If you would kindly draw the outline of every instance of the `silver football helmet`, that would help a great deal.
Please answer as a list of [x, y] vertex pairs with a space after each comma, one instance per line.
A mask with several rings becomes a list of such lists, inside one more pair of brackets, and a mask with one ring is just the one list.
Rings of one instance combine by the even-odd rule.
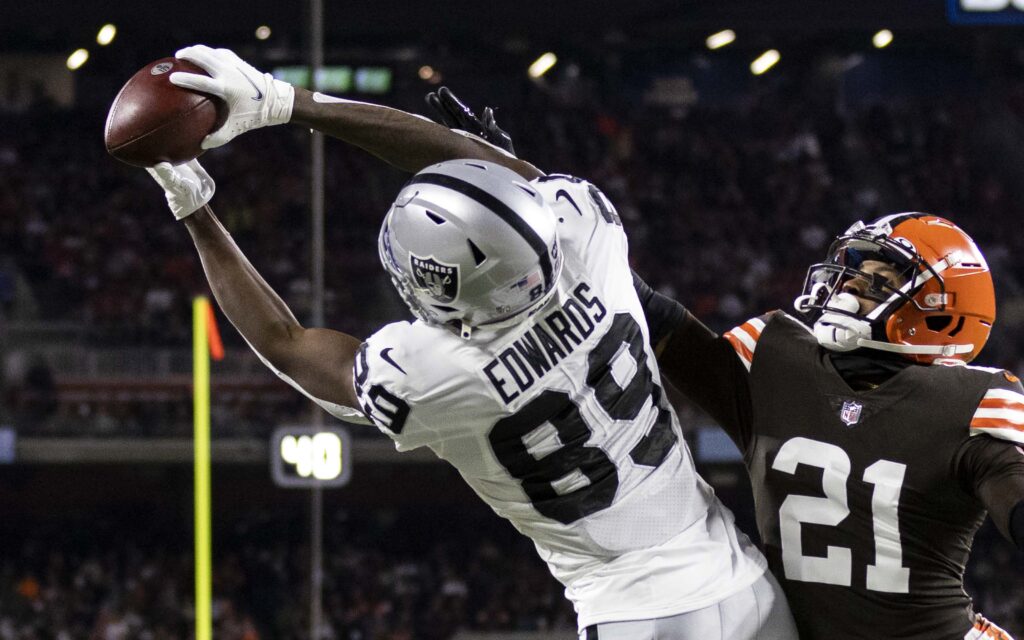
[[474, 160], [453, 160], [430, 166], [417, 173], [401, 190], [383, 222], [378, 243], [381, 261], [411, 312], [426, 324], [457, 326], [463, 338], [470, 338], [472, 328], [499, 328], [516, 324], [545, 304], [555, 292], [562, 265], [555, 218], [540, 194], [515, 172], [494, 163]]

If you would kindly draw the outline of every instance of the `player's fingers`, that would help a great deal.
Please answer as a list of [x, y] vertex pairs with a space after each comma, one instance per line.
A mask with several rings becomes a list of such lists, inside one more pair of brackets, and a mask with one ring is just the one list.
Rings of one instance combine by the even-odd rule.
[[225, 90], [222, 82], [210, 77], [192, 73], [180, 72], [172, 73], [169, 79], [172, 84], [184, 88], [211, 94], [223, 98], [225, 97]]
[[213, 181], [211, 177], [205, 169], [196, 158], [187, 163], [187, 166], [194, 171], [196, 175], [204, 186], [212, 185]]
[[220, 65], [216, 53], [210, 48], [204, 45], [194, 45], [180, 50], [176, 52], [175, 57], [192, 62], [199, 66], [212, 75], [219, 70]]
[[452, 91], [445, 86], [442, 86], [438, 91], [439, 96], [443, 101], [456, 104], [461, 107], [464, 107], [460, 100], [454, 95]]
[[439, 92], [446, 105], [454, 112], [460, 114], [464, 117], [469, 117], [475, 120], [476, 117], [472, 110], [458, 98], [446, 87], [442, 87]]
[[241, 60], [237, 54], [232, 50], [228, 48], [218, 48], [213, 51], [219, 56], [232, 59], [233, 61], [237, 61]]
[[463, 129], [475, 131], [478, 127], [472, 114], [468, 114], [463, 106], [456, 99], [454, 103], [450, 100], [442, 99], [442, 104], [449, 120], [453, 123], [451, 126]]
[[174, 177], [175, 172], [171, 164], [167, 162], [161, 162], [154, 166], [146, 169], [150, 174], [159, 181], [169, 181]]
[[427, 104], [431, 107], [433, 118], [449, 128], [458, 126], [458, 122], [452, 120], [450, 115], [441, 102], [436, 93], [429, 93], [426, 97]]
[[446, 113], [451, 117], [457, 117], [461, 114], [463, 106], [446, 87], [442, 87], [438, 92], [439, 102], [443, 107]]
[[457, 121], [461, 128], [472, 132], [478, 135], [484, 133], [480, 119], [473, 111], [473, 110], [456, 97], [449, 89], [443, 87], [444, 95], [443, 94], [444, 103], [448, 110]]
[[428, 92], [424, 98], [427, 105], [432, 109], [437, 109], [439, 104], [437, 96], [435, 92]]
[[200, 56], [212, 52], [212, 49], [206, 45], [198, 44], [185, 47], [180, 49], [175, 53], [175, 57], [183, 59], [191, 59], [196, 56]]

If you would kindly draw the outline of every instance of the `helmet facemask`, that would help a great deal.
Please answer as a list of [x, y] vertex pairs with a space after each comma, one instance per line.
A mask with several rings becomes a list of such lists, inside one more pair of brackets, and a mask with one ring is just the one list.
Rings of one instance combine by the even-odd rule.
[[407, 272], [398, 265], [391, 247], [389, 229], [390, 211], [381, 229], [378, 243], [379, 257], [395, 288], [404, 302], [416, 318], [428, 324], [443, 324], [444, 320], [441, 315], [427, 305], [422, 304], [415, 284]]

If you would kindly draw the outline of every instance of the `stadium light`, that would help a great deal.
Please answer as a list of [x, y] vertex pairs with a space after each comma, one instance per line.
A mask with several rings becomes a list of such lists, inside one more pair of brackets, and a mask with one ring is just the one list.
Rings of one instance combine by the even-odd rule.
[[547, 52], [543, 54], [529, 66], [528, 71], [529, 77], [536, 79], [541, 77], [557, 63], [557, 56], [551, 52]]
[[727, 29], [708, 36], [706, 40], [706, 45], [708, 49], [715, 50], [723, 47], [735, 41], [736, 37], [735, 33], [732, 29]]
[[270, 27], [265, 25], [261, 25], [256, 29], [255, 33], [255, 37], [259, 40], [267, 40], [271, 35], [271, 31]]
[[96, 42], [101, 46], [109, 45], [114, 39], [117, 33], [117, 29], [115, 25], [109, 23], [102, 26], [96, 37]]
[[766, 72], [778, 62], [781, 56], [779, 52], [774, 49], [770, 49], [753, 61], [750, 66], [751, 72], [755, 75], [760, 75]]
[[80, 68], [85, 64], [89, 57], [89, 53], [87, 49], [80, 48], [73, 52], [68, 58], [66, 62], [67, 68], [74, 71]]
[[875, 47], [879, 49], [886, 47], [892, 42], [894, 37], [892, 32], [886, 28], [875, 33], [871, 41]]
[[439, 84], [442, 80], [442, 75], [430, 65], [422, 65], [418, 71], [418, 77], [422, 80], [431, 84]]

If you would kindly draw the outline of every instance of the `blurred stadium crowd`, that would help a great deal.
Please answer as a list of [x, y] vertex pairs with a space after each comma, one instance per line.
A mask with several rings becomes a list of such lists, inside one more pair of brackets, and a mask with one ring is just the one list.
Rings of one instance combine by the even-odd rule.
[[[330, 640], [444, 640], [459, 631], [567, 631], [571, 637], [575, 628], [574, 611], [528, 542], [492, 520], [488, 526], [447, 511], [444, 532], [429, 524], [438, 514], [336, 512], [327, 525], [324, 595], [324, 638]], [[0, 561], [0, 640], [165, 640], [188, 638], [194, 624], [192, 602], [192, 560], [186, 533], [178, 543], [169, 542], [166, 528], [149, 528], [125, 534], [122, 522], [98, 520], [84, 527], [48, 531], [30, 540], [18, 539]], [[308, 547], [300, 535], [303, 523], [261, 514], [241, 520], [219, 537], [214, 570], [214, 636], [220, 640], [297, 640], [308, 637], [307, 598]], [[409, 531], [418, 531], [419, 542], [409, 542]]]
[[[325, 640], [446, 640], [460, 631], [558, 631], [570, 638], [575, 628], [574, 611], [530, 544], [491, 519], [483, 522], [446, 511], [444, 530], [424, 531], [422, 514], [396, 516], [394, 512], [335, 514], [327, 526], [324, 594]], [[83, 527], [48, 531], [30, 539], [18, 538], [0, 560], [0, 640], [167, 640], [189, 637], [193, 625], [192, 560], [187, 533], [176, 543], [169, 542], [166, 528], [152, 528], [125, 534], [122, 523], [100, 520]], [[300, 537], [301, 522], [261, 515], [240, 520], [233, 529], [218, 537], [214, 571], [214, 636], [220, 640], [300, 640], [307, 637], [308, 547]], [[1024, 601], [1006, 594], [1020, 594], [1019, 576], [1006, 568], [1014, 561], [1008, 545], [997, 542], [995, 529], [986, 526], [975, 542], [992, 553], [974, 554], [966, 580], [977, 609], [1018, 636], [1024, 628]], [[408, 545], [408, 532], [421, 532], [421, 544]]]
[[[1024, 370], [1024, 238], [1018, 232], [1024, 193], [1024, 82], [1006, 82], [966, 100], [961, 96], [911, 95], [881, 103], [846, 100], [794, 73], [781, 72], [736, 101], [661, 107], [602, 91], [571, 101], [533, 90], [498, 108], [498, 120], [512, 135], [519, 153], [547, 171], [579, 175], [597, 184], [616, 203], [630, 236], [633, 265], [651, 284], [681, 300], [719, 332], [774, 307], [790, 308], [808, 265], [822, 258], [832, 237], [854, 221], [899, 210], [922, 210], [950, 217], [977, 239], [995, 274], [1000, 316], [979, 364]], [[191, 433], [192, 411], [187, 378], [144, 373], [166, 354], [189, 353], [191, 296], [208, 290], [188, 235], [167, 213], [159, 190], [143, 171], [119, 165], [104, 153], [97, 113], [54, 113], [42, 105], [26, 114], [0, 114], [0, 318], [7, 328], [1, 372], [0, 425], [13, 425], [21, 436], [183, 436]], [[572, 610], [528, 544], [508, 536], [499, 542], [478, 535], [480, 522], [453, 524], [408, 553], [391, 544], [415, 524], [378, 515], [329, 526], [325, 605], [331, 637], [340, 640], [448, 639], [458, 629], [544, 630], [573, 628]], [[187, 544], [170, 547], [159, 529], [119, 536], [116, 523], [91, 523], [87, 530], [64, 526], [11, 540], [0, 560], [0, 640], [153, 639], [188, 637], [192, 569]], [[218, 183], [214, 207], [256, 266], [302, 319], [309, 314], [307, 133], [285, 127], [245, 136], [201, 159]], [[328, 142], [327, 324], [360, 335], [406, 314], [377, 261], [378, 223], [406, 176], [357, 150]], [[284, 522], [255, 517], [219, 538], [215, 582], [217, 639], [303, 638], [305, 550]], [[260, 368], [231, 329], [224, 330], [243, 380], [214, 394], [214, 436], [266, 436], [274, 426], [309, 411], [304, 400]], [[980, 610], [1014, 634], [1024, 635], [1024, 560], [987, 528], [975, 545], [968, 586]], [[111, 360], [81, 370], [54, 357], [55, 348]]]

